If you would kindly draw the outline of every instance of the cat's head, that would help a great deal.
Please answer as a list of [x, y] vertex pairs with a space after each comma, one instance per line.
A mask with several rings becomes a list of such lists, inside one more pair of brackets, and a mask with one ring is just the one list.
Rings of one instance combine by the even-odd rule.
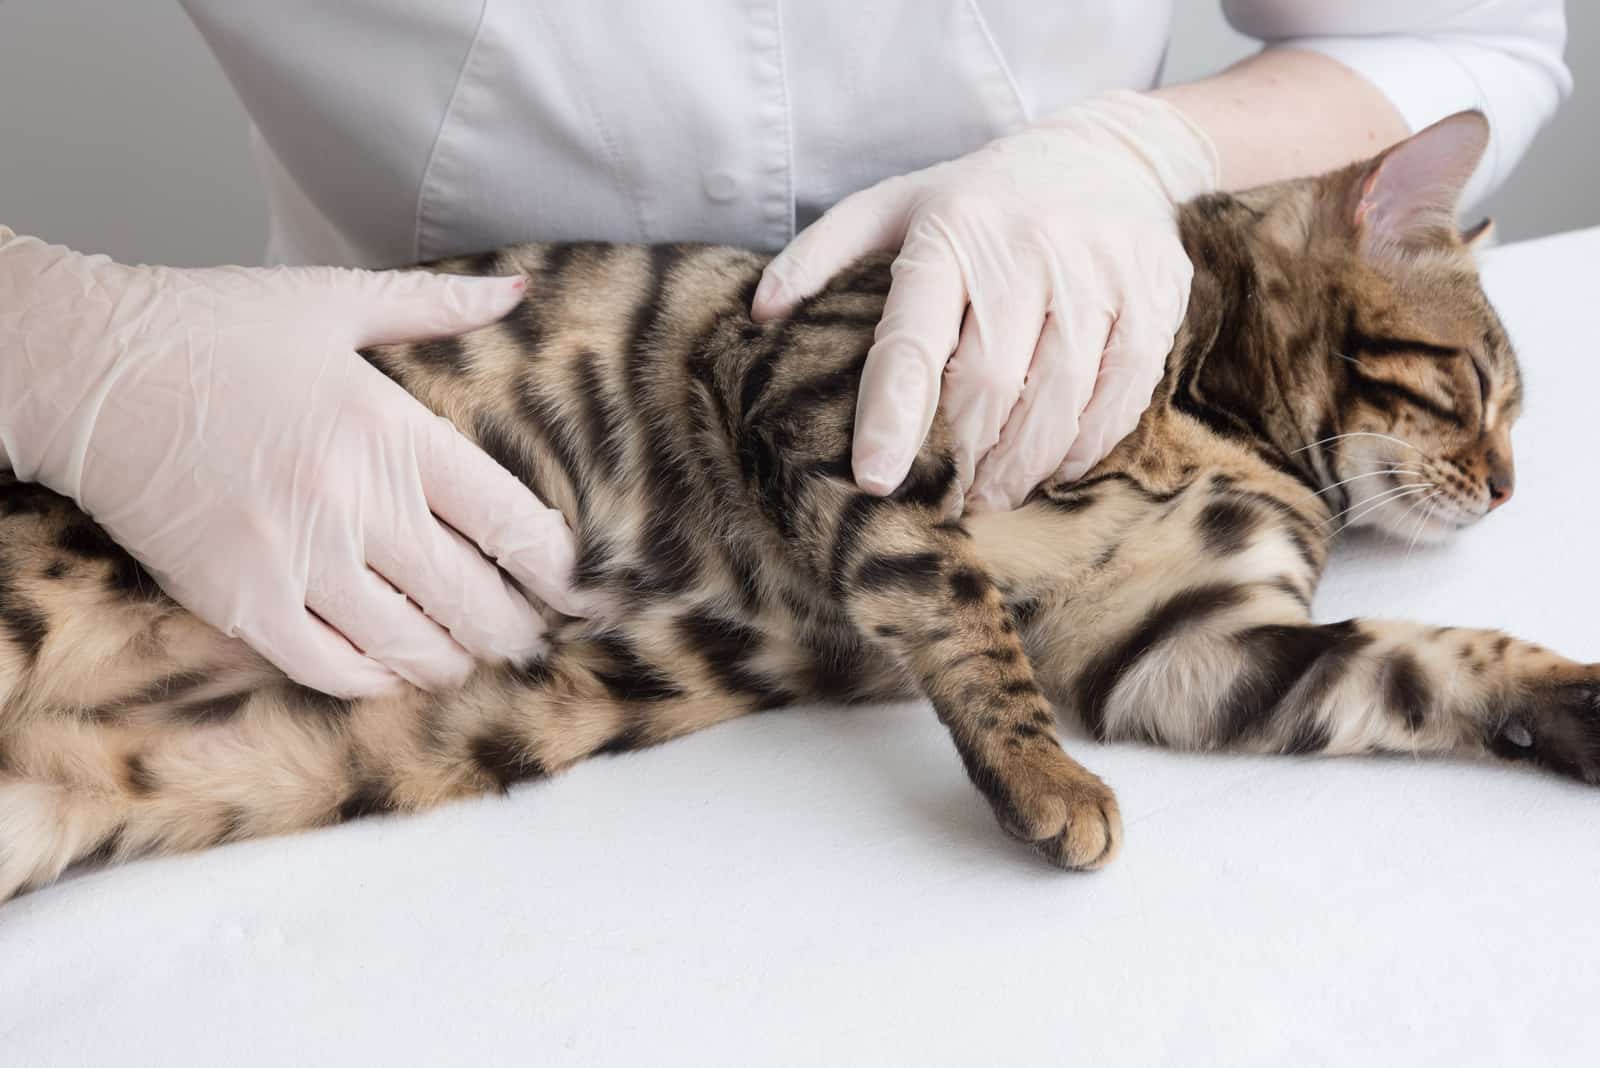
[[1312, 266], [1281, 299], [1290, 328], [1284, 342], [1296, 429], [1305, 439], [1293, 461], [1312, 475], [1339, 516], [1334, 525], [1372, 525], [1409, 540], [1438, 540], [1481, 518], [1510, 498], [1514, 483], [1510, 430], [1521, 409], [1521, 379], [1512, 347], [1479, 282], [1472, 248], [1488, 230], [1487, 221], [1464, 234], [1456, 226], [1457, 203], [1488, 142], [1488, 123], [1475, 111], [1443, 119], [1368, 161], [1310, 181], [1296, 196], [1268, 198], [1263, 226], [1286, 226]]

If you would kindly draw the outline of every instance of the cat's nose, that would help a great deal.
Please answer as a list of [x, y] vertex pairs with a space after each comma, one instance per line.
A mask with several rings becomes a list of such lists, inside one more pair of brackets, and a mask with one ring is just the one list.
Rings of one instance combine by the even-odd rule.
[[1514, 488], [1514, 470], [1509, 456], [1497, 450], [1491, 450], [1487, 456], [1487, 474], [1486, 478], [1490, 510], [1500, 507], [1510, 499]]

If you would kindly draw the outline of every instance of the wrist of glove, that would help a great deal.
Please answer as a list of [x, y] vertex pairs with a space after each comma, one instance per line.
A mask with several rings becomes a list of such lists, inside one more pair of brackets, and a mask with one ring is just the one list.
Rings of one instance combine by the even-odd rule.
[[1175, 205], [1218, 187], [1219, 163], [1209, 138], [1172, 105], [1146, 95], [1119, 91], [1077, 105], [967, 156], [880, 184], [842, 200], [768, 265], [752, 309], [758, 319], [783, 314], [855, 259], [869, 251], [898, 248], [893, 281], [860, 383], [853, 458], [856, 480], [868, 492], [889, 493], [904, 479], [940, 408], [955, 439], [959, 474], [972, 509], [1011, 508], [1048, 477], [1080, 478], [1133, 428], [1147, 405], [1185, 310], [1192, 270], [1179, 238]]
[[341, 270], [129, 267], [0, 230], [0, 445], [15, 474], [70, 496], [142, 563], [175, 599], [223, 632], [243, 639], [297, 681], [342, 697], [381, 693], [403, 680], [432, 689], [463, 680], [475, 658], [525, 658], [541, 645], [542, 619], [516, 582], [564, 612], [578, 610], [568, 586], [574, 546], [562, 518], [452, 428], [356, 355], [361, 346], [463, 332], [495, 321], [521, 300], [522, 281]]

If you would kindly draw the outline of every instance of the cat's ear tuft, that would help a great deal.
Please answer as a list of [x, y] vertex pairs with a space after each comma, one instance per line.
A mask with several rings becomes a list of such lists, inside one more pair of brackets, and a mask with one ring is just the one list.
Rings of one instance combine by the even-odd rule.
[[1486, 217], [1460, 234], [1460, 240], [1467, 248], [1476, 250], [1486, 243], [1492, 235], [1494, 230], [1494, 219]]
[[1456, 239], [1455, 214], [1463, 190], [1482, 157], [1488, 143], [1489, 127], [1481, 112], [1467, 111], [1448, 116], [1384, 151], [1362, 171], [1353, 194], [1351, 216], [1363, 253], [1373, 257], [1389, 250], [1410, 250], [1450, 243]]

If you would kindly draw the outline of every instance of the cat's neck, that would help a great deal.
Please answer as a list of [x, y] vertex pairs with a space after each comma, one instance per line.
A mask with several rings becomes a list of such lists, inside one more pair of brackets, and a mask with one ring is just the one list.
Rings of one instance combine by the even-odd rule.
[[[1318, 407], [1305, 403], [1309, 384], [1304, 362], [1308, 355], [1288, 339], [1285, 319], [1301, 313], [1268, 291], [1266, 267], [1271, 253], [1255, 231], [1260, 213], [1235, 198], [1218, 195], [1185, 205], [1180, 212], [1180, 231], [1194, 271], [1186, 317], [1175, 339], [1163, 385], [1169, 404], [1232, 439], [1243, 439], [1270, 462], [1317, 489], [1320, 477], [1304, 447], [1318, 435]], [[1316, 335], [1315, 329], [1296, 335], [1309, 343]]]

